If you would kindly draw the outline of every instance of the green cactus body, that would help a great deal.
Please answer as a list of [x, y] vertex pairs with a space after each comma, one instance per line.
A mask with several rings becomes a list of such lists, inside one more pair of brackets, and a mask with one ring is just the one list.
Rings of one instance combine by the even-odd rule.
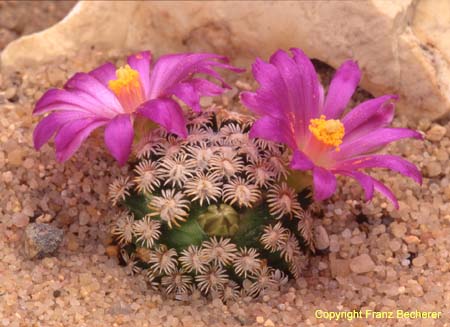
[[304, 207], [309, 201], [306, 185], [292, 184], [288, 168], [289, 154], [283, 146], [273, 143], [248, 137], [248, 131], [253, 121], [251, 117], [212, 107], [204, 112], [188, 118], [188, 137], [185, 141], [158, 129], [154, 129], [140, 140], [135, 150], [136, 160], [132, 177], [121, 178], [110, 186], [110, 196], [113, 204], [124, 209], [111, 228], [115, 243], [121, 248], [121, 257], [131, 268], [132, 274], [145, 272], [151, 284], [178, 298], [187, 296], [197, 288], [204, 294], [217, 295], [225, 301], [232, 300], [241, 294], [257, 296], [270, 288], [275, 288], [287, 280], [288, 276], [298, 277], [307, 262], [307, 253], [313, 250], [311, 217]]

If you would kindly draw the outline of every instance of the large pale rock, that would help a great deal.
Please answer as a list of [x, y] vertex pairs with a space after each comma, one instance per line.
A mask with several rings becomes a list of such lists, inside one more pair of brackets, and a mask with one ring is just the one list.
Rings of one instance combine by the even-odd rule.
[[64, 20], [45, 31], [21, 38], [10, 44], [1, 55], [2, 66], [19, 68], [43, 62], [50, 62], [61, 56], [77, 56], [82, 48], [91, 48], [116, 54], [149, 48], [157, 55], [170, 52], [191, 51], [213, 51], [231, 56], [235, 64], [249, 65], [257, 55], [266, 59], [277, 48], [301, 47], [309, 55], [336, 67], [347, 58], [357, 59], [365, 75], [361, 85], [374, 94], [397, 93], [402, 97], [398, 107], [413, 115], [438, 118], [450, 110], [450, 39], [448, 35], [450, 28], [450, 3], [446, 0], [406, 0], [390, 1], [372, 0], [356, 1], [270, 1], [210, 2], [206, 1], [190, 2], [186, 1], [174, 2], [157, 1], [143, 2], [86, 1], [78, 3]]

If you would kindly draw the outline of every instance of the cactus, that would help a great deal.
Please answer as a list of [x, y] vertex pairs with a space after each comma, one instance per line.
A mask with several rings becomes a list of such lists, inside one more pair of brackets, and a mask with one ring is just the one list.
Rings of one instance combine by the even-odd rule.
[[135, 149], [136, 160], [133, 171], [133, 177], [120, 178], [110, 186], [110, 198], [113, 204], [123, 209], [111, 228], [114, 241], [120, 248], [121, 258], [129, 267], [130, 273], [145, 273], [150, 284], [177, 298], [188, 296], [195, 288], [206, 295], [218, 296], [225, 302], [234, 299], [241, 294], [256, 297], [270, 288], [277, 288], [290, 277], [298, 277], [307, 263], [307, 255], [314, 250], [312, 235], [312, 217], [305, 207], [310, 202], [308, 188], [298, 193], [305, 185], [296, 185], [292, 187], [289, 181], [290, 172], [287, 165], [290, 154], [283, 145], [263, 140], [249, 138], [248, 131], [253, 121], [252, 117], [218, 108], [212, 107], [200, 114], [192, 114], [188, 118], [188, 136], [185, 141], [160, 129], [153, 129], [139, 141]]

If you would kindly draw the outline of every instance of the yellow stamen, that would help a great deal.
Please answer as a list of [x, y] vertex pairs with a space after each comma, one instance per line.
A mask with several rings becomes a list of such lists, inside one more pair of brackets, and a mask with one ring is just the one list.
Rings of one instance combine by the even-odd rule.
[[343, 125], [340, 120], [333, 120], [335, 119], [326, 120], [325, 116], [321, 114], [320, 118], [312, 119], [310, 121], [309, 129], [314, 136], [320, 141], [327, 145], [336, 147], [336, 151], [340, 151], [339, 147], [345, 134], [345, 129]]
[[142, 103], [144, 99], [143, 94], [140, 78], [139, 72], [133, 69], [128, 65], [123, 66], [116, 70], [116, 75], [117, 79], [109, 81], [108, 84], [109, 89], [111, 89], [118, 98], [126, 110], [130, 112], [135, 110], [138, 105]]
[[117, 95], [121, 93], [123, 88], [135, 88], [140, 87], [139, 72], [133, 69], [128, 65], [123, 66], [116, 70], [117, 79], [109, 81], [108, 85], [111, 90]]

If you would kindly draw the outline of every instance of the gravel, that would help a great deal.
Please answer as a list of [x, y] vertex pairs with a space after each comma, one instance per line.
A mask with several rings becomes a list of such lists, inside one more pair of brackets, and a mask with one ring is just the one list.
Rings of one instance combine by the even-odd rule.
[[63, 237], [63, 231], [60, 229], [51, 225], [44, 224], [38, 223], [32, 223], [27, 226], [25, 230], [24, 241], [24, 250], [25, 256], [29, 259], [38, 258], [36, 259], [41, 259], [46, 256], [50, 256], [54, 254], [57, 249], [62, 241]]
[[[450, 140], [448, 132], [440, 138], [427, 138], [424, 142], [406, 140], [390, 146], [386, 152], [403, 156], [419, 166], [425, 173], [422, 187], [395, 173], [381, 170], [371, 174], [391, 187], [400, 200], [400, 210], [395, 210], [387, 200], [377, 195], [371, 203], [364, 203], [362, 189], [349, 179], [340, 179], [338, 192], [331, 200], [320, 205], [323, 216], [320, 223], [329, 235], [329, 251], [313, 257], [304, 276], [296, 281], [289, 281], [281, 291], [269, 293], [256, 300], [244, 298], [228, 305], [198, 297], [188, 302], [170, 300], [147, 287], [143, 276], [129, 276], [126, 269], [117, 264], [117, 249], [110, 247], [109, 225], [114, 214], [107, 199], [109, 182], [125, 174], [128, 167], [119, 168], [104, 148], [101, 131], [94, 133], [73, 158], [63, 165], [56, 163], [53, 146], [45, 145], [39, 153], [32, 147], [32, 131], [38, 119], [30, 117], [33, 105], [47, 87], [61, 86], [65, 79], [76, 71], [85, 71], [110, 58], [94, 51], [84, 53], [80, 51], [77, 62], [60, 62], [20, 74], [0, 75], [0, 188], [2, 192], [0, 205], [0, 326], [287, 326], [371, 325], [396, 326], [445, 326], [450, 324], [450, 203], [450, 164], [449, 160]], [[55, 256], [36, 261], [27, 259], [22, 255], [24, 231], [37, 217], [51, 217], [47, 223], [64, 230], [64, 239]], [[315, 310], [328, 311], [374, 310], [439, 311], [443, 314], [439, 319], [369, 319], [329, 321], [315, 317]], [[417, 122], [398, 116], [393, 123], [398, 127], [420, 128], [426, 134], [435, 125], [425, 119]], [[426, 174], [430, 163], [439, 163], [440, 174]], [[242, 77], [237, 88], [255, 87], [246, 77]], [[224, 96], [221, 101], [239, 108], [234, 98]], [[440, 121], [440, 125], [450, 131], [449, 121]], [[360, 101], [368, 95], [362, 91], [357, 96]], [[331, 73], [326, 68], [320, 68], [323, 74]], [[57, 68], [59, 76], [52, 75]]]

